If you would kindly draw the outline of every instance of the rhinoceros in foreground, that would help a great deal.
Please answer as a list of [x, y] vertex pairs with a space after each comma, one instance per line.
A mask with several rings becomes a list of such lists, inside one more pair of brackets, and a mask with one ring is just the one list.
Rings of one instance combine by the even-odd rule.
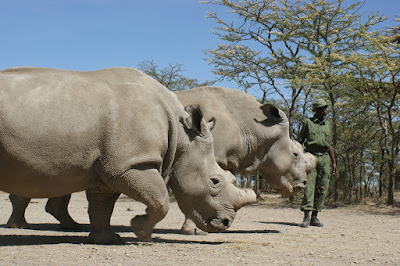
[[111, 231], [110, 220], [115, 201], [121, 193], [147, 205], [146, 214], [134, 217], [131, 222], [133, 232], [142, 240], [150, 240], [153, 226], [166, 216], [169, 204], [167, 185], [173, 190], [181, 210], [203, 230], [211, 232], [222, 231], [229, 227], [238, 209], [244, 205], [255, 201], [254, 191], [240, 190], [227, 181], [234, 177], [219, 167], [214, 156], [213, 139], [200, 110], [194, 106], [187, 107], [186, 112], [175, 95], [153, 79], [137, 70], [129, 68], [113, 68], [89, 72], [83, 72], [37, 68], [12, 68], [0, 72], [0, 190], [25, 198], [44, 198], [59, 197], [73, 192], [86, 190], [89, 206], [88, 210], [91, 224], [90, 241], [96, 243], [120, 243], [120, 237]]
[[[283, 195], [292, 195], [305, 188], [308, 173], [315, 167], [316, 162], [314, 156], [309, 153], [304, 153], [302, 146], [297, 142], [290, 140], [288, 119], [284, 113], [270, 104], [259, 104], [254, 97], [238, 90], [211, 86], [213, 87], [200, 87], [185, 91], [177, 92], [178, 99], [183, 105], [194, 104], [199, 105], [202, 109], [206, 121], [214, 117], [218, 122], [211, 131], [214, 138], [215, 155], [218, 163], [223, 169], [228, 170], [235, 174], [248, 174], [257, 169], [270, 186]], [[193, 222], [187, 217], [182, 229], [183, 234], [193, 234], [198, 232]]]

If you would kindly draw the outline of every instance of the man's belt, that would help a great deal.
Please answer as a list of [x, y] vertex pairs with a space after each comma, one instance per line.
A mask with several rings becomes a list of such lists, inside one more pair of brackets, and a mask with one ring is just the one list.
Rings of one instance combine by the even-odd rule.
[[328, 150], [330, 150], [326, 147], [307, 147], [306, 150], [306, 152], [309, 152], [313, 154], [319, 154], [319, 153], [321, 154], [328, 153]]

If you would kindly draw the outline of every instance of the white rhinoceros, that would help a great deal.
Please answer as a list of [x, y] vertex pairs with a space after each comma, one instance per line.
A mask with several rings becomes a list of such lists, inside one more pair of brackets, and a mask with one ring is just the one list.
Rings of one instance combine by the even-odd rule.
[[257, 169], [270, 186], [283, 195], [292, 195], [304, 189], [308, 174], [315, 166], [315, 159], [313, 155], [305, 152], [300, 144], [291, 140], [289, 134], [289, 125], [287, 117], [282, 111], [267, 103], [263, 104], [258, 103], [254, 97], [236, 89], [230, 89], [213, 86], [208, 87], [200, 87], [185, 91], [181, 91], [176, 93], [180, 102], [184, 105], [193, 104], [199, 105], [207, 122], [215, 117], [218, 122], [211, 131], [214, 138], [215, 155], [218, 163], [223, 169], [228, 170], [235, 174], [248, 174]]
[[[280, 110], [269, 104], [259, 104], [254, 97], [238, 90], [212, 86], [210, 87], [200, 87], [185, 91], [177, 92], [178, 99], [183, 105], [192, 104], [199, 105], [202, 110], [206, 121], [214, 117], [218, 122], [211, 131], [214, 138], [215, 155], [218, 163], [223, 169], [228, 170], [235, 174], [248, 174], [257, 169], [270, 186], [283, 195], [292, 195], [304, 189], [307, 179], [307, 175], [316, 165], [315, 157], [309, 153], [305, 153], [300, 144], [291, 140], [289, 134], [289, 124], [286, 115]], [[194, 234], [198, 233], [194, 224], [187, 217], [182, 229], [183, 234]]]
[[37, 68], [11, 68], [0, 72], [0, 190], [26, 198], [42, 198], [57, 197], [86, 189], [89, 206], [88, 212], [91, 224], [90, 241], [97, 243], [120, 243], [120, 237], [111, 231], [110, 220], [115, 201], [121, 193], [147, 205], [146, 214], [134, 217], [131, 222], [132, 229], [140, 240], [150, 240], [153, 226], [166, 216], [169, 206], [169, 198], [166, 184], [171, 187], [184, 214], [195, 222], [198, 227], [209, 232], [222, 231], [229, 227], [237, 211], [241, 206], [255, 201], [255, 193], [250, 190], [240, 190], [227, 181], [233, 177], [230, 173], [221, 169], [215, 161], [212, 136], [199, 108], [190, 105], [185, 111], [175, 95], [155, 80], [137, 70], [129, 68], [113, 68], [95, 71], [84, 72]]

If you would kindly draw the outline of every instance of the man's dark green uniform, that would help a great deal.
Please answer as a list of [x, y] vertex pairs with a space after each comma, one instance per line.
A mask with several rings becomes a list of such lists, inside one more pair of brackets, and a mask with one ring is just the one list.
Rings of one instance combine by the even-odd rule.
[[308, 118], [304, 120], [302, 129], [298, 139], [300, 143], [304, 144], [306, 151], [311, 153], [317, 158], [317, 166], [307, 175], [307, 182], [301, 207], [299, 208], [303, 211], [315, 211], [320, 212], [323, 206], [329, 183], [331, 169], [330, 165], [331, 161], [329, 153], [329, 149], [332, 144], [331, 137], [331, 123], [325, 119], [319, 121], [315, 116], [312, 118]]
[[[319, 221], [317, 216], [323, 207], [328, 188], [331, 170], [331, 161], [334, 170], [334, 174], [338, 175], [337, 167], [331, 140], [331, 124], [325, 118], [328, 112], [328, 104], [322, 99], [318, 99], [312, 103], [312, 109], [314, 113], [314, 117], [303, 121], [303, 126], [298, 139], [300, 143], [304, 144], [306, 151], [312, 153], [316, 158], [317, 162], [316, 167], [307, 175], [307, 184], [304, 193], [302, 204], [300, 208], [304, 213], [304, 217], [303, 222], [299, 225], [302, 227], [308, 227], [309, 225], [322, 227], [323, 223]], [[312, 211], [312, 215], [310, 220], [310, 211]]]

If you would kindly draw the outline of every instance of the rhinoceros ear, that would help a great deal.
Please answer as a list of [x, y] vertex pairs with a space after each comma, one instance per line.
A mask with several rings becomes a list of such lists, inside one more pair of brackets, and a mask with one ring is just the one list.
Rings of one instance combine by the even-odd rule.
[[279, 109], [278, 109], [274, 106], [271, 104], [266, 103], [261, 106], [261, 108], [265, 116], [266, 116], [270, 119], [279, 121], [283, 119], [282, 118], [279, 112]]
[[207, 128], [208, 127], [210, 131], [215, 127], [216, 118], [214, 117], [212, 117], [207, 124]]
[[195, 105], [189, 105], [185, 107], [185, 111], [190, 115], [184, 120], [185, 122], [186, 127], [187, 127], [194, 130], [195, 131], [199, 134], [206, 135], [206, 131], [208, 131], [209, 133], [208, 127], [203, 118], [203, 115], [201, 110], [199, 106]]

